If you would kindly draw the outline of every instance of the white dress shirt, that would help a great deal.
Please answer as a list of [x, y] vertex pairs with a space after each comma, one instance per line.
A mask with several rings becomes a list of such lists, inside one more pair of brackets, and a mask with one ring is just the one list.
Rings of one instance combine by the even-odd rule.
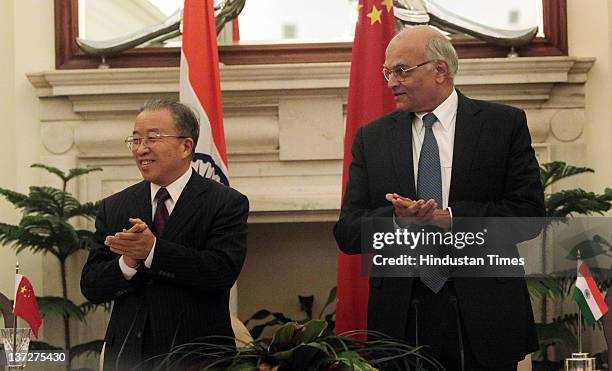
[[[166, 207], [170, 216], [177, 202], [192, 174], [191, 165], [188, 170], [179, 178], [165, 188], [166, 188], [170, 196], [165, 202]], [[122, 255], [119, 260], [119, 265], [124, 277], [129, 281], [137, 273], [137, 269], [127, 266]], [[151, 182], [150, 188], [151, 192], [152, 218], [153, 220], [157, 206], [157, 201], [155, 197], [158, 191], [162, 187]], [[144, 262], [146, 267], [150, 268], [152, 264], [156, 242], [156, 238], [152, 248]]]
[[[435, 114], [437, 120], [433, 125], [432, 129], [438, 145], [441, 165], [442, 197], [442, 201], [443, 205], [438, 205], [438, 208], [447, 209], [448, 205], [451, 180], [454, 140], [458, 102], [458, 96], [454, 88], [452, 93], [437, 107], [431, 112]], [[417, 185], [419, 162], [420, 154], [425, 134], [425, 130], [423, 122], [423, 117], [429, 112], [421, 112], [415, 114], [412, 124], [412, 143], [415, 190]]]

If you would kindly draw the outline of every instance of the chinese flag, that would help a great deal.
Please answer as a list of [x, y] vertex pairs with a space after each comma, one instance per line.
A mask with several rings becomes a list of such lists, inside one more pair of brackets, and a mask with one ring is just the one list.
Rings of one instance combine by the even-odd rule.
[[42, 323], [42, 318], [38, 306], [35, 294], [32, 286], [29, 280], [24, 275], [16, 274], [16, 281], [14, 301], [13, 312], [14, 315], [20, 317], [29, 324], [36, 338], [38, 338], [38, 331]]
[[[395, 34], [395, 22], [393, 14], [393, 0], [360, 0], [358, 7], [359, 14], [355, 32], [350, 77], [344, 149], [343, 176], [343, 196], [348, 179], [348, 172], [352, 157], [351, 148], [358, 128], [379, 117], [396, 109], [393, 97], [381, 72], [385, 57], [385, 49], [388, 43]], [[337, 281], [337, 292], [336, 333], [341, 333], [346, 331], [367, 329], [368, 279], [361, 274], [360, 256], [349, 256], [339, 251]]]

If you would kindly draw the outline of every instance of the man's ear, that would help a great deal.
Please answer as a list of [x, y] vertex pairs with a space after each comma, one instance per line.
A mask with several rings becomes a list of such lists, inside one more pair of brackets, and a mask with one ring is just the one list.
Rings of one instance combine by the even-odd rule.
[[447, 79], [448, 79], [449, 75], [449, 67], [447, 62], [442, 60], [438, 60], [440, 61], [436, 61], [435, 65], [436, 79], [438, 82], [442, 82]]
[[191, 157], [194, 149], [194, 142], [192, 138], [185, 138], [184, 143], [184, 151], [185, 157]]

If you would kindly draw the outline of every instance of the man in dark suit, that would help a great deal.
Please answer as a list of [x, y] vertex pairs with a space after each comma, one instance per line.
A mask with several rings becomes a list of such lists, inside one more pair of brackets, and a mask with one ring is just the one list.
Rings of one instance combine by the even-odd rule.
[[[512, 107], [470, 99], [455, 90], [453, 80], [458, 64], [457, 56], [450, 42], [434, 28], [420, 26], [400, 32], [388, 45], [383, 73], [395, 98], [398, 110], [359, 129], [353, 145], [353, 158], [340, 218], [333, 230], [339, 247], [347, 254], [361, 253], [361, 229], [382, 217], [392, 219], [392, 228], [413, 227], [428, 224], [449, 228], [452, 218], [469, 217], [544, 217], [542, 186], [524, 112]], [[432, 277], [423, 273], [416, 278], [370, 277], [368, 329], [382, 332], [393, 337], [428, 346], [427, 350], [450, 370], [516, 370], [517, 363], [538, 347], [529, 295], [523, 278], [454, 278], [438, 273]]]
[[81, 275], [81, 289], [84, 296], [94, 303], [115, 301], [105, 338], [106, 343], [104, 369], [128, 369], [153, 357], [170, 352], [171, 348], [207, 336], [226, 336], [228, 340], [218, 339], [205, 341], [233, 345], [229, 308], [229, 293], [241, 270], [246, 250], [248, 199], [237, 191], [195, 173], [190, 165], [199, 134], [199, 121], [189, 108], [175, 101], [160, 99], [146, 102], [135, 120], [133, 135], [126, 140], [144, 180], [103, 200], [96, 219], [93, 246]]

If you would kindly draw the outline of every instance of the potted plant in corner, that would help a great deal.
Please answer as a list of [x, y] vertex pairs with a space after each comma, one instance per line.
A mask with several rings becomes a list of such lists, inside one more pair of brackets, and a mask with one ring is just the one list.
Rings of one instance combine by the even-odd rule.
[[[68, 287], [66, 265], [68, 258], [79, 251], [89, 249], [92, 232], [88, 230], [75, 228], [71, 223], [78, 218], [94, 219], [98, 208], [98, 203], [89, 202], [81, 203], [67, 191], [68, 183], [80, 176], [103, 169], [97, 168], [73, 168], [66, 173], [56, 168], [40, 164], [34, 164], [30, 167], [43, 169], [59, 177], [62, 183], [61, 189], [48, 186], [30, 186], [28, 195], [6, 189], [0, 188], [0, 194], [23, 213], [19, 224], [13, 225], [0, 222], [0, 244], [15, 247], [17, 254], [27, 249], [34, 253], [49, 254], [56, 258], [59, 265], [62, 292], [60, 296], [45, 296], [37, 298], [40, 310], [43, 316], [59, 316], [63, 319], [64, 348], [69, 354], [70, 360], [82, 354], [90, 352], [99, 354], [104, 341], [96, 340], [76, 345], [72, 344], [70, 336], [70, 320], [85, 322], [87, 316], [96, 306], [88, 302], [76, 304], [68, 298]], [[58, 347], [42, 342], [32, 342], [32, 349], [57, 349]], [[106, 309], [110, 309], [110, 304], [105, 304]]]

